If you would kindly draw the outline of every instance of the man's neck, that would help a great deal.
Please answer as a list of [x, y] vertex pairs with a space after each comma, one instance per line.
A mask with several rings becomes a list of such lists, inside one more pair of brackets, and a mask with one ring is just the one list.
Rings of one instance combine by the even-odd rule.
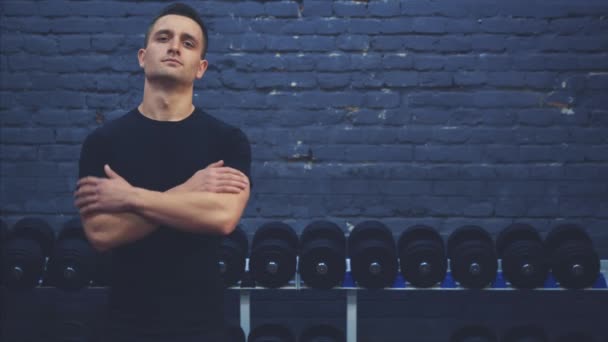
[[148, 118], [159, 121], [179, 121], [184, 119], [190, 115], [194, 110], [194, 106], [192, 102], [193, 91], [192, 87], [183, 88], [175, 87], [169, 87], [155, 86], [149, 82], [145, 82], [144, 89], [143, 101], [138, 107], [139, 111]]

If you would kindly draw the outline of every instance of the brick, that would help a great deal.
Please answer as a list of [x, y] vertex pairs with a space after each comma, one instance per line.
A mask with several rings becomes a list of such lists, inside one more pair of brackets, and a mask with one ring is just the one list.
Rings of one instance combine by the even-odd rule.
[[23, 40], [23, 50], [29, 53], [41, 55], [51, 55], [56, 54], [58, 50], [57, 43], [56, 39], [41, 36], [33, 35], [22, 36]]
[[316, 17], [330, 17], [333, 12], [333, 7], [331, 2], [326, 1], [308, 0], [304, 5], [301, 13], [305, 16]]
[[352, 86], [357, 89], [364, 88], [362, 89], [369, 88], [367, 89], [375, 88], [379, 88], [383, 86], [384, 82], [378, 74], [374, 73], [359, 73], [352, 76]]
[[296, 1], [280, 1], [276, 2], [268, 2], [264, 4], [266, 14], [270, 16], [279, 17], [298, 17], [300, 13], [299, 6]]
[[91, 36], [85, 35], [64, 35], [58, 41], [58, 47], [59, 51], [63, 54], [78, 52], [87, 52], [91, 50]]
[[344, 1], [337, 1], [333, 3], [333, 12], [339, 17], [362, 17], [367, 15], [367, 4], [362, 2]]
[[336, 42], [336, 47], [342, 50], [351, 51], [356, 51], [367, 50], [369, 47], [369, 39], [367, 36], [359, 35], [342, 35], [337, 37]]
[[414, 59], [412, 56], [405, 53], [401, 53], [391, 54], [387, 53], [382, 55], [382, 64], [383, 68], [388, 69], [400, 69], [404, 70], [411, 69], [414, 64]]
[[282, 52], [287, 51], [299, 51], [299, 42], [297, 36], [287, 37], [289, 36], [270, 36], [267, 40], [267, 49], [271, 51], [278, 51]]
[[442, 33], [446, 32], [445, 26], [445, 22], [442, 18], [424, 17], [419, 17], [413, 19], [412, 28], [413, 32], [420, 33]]
[[265, 7], [263, 3], [252, 1], [246, 1], [244, 2], [240, 2], [235, 6], [231, 4], [227, 4], [228, 8], [233, 12], [235, 16], [244, 17], [257, 17], [261, 16], [265, 14]]
[[350, 26], [350, 24], [347, 20], [335, 18], [323, 18], [323, 19], [316, 21], [316, 34], [340, 34], [346, 32]]
[[477, 72], [473, 71], [469, 72], [465, 71], [461, 71], [454, 74], [453, 79], [455, 85], [460, 86], [476, 86], [485, 84], [487, 79], [487, 73], [483, 72]]
[[96, 35], [91, 38], [91, 48], [98, 51], [105, 52], [109, 52], [114, 50], [120, 47], [124, 42], [124, 36], [118, 35]]
[[4, 162], [9, 161], [20, 161], [22, 160], [27, 161], [31, 161], [36, 160], [38, 156], [37, 149], [35, 146], [6, 145], [5, 145], [0, 145], [0, 153], [2, 156]]
[[380, 32], [384, 34], [411, 34], [413, 25], [413, 19], [406, 18], [400, 17], [402, 18], [383, 18], [379, 25]]
[[351, 54], [350, 58], [352, 65], [356, 67], [358, 70], [373, 70], [377, 69], [381, 64], [382, 56], [378, 54], [363, 53], [361, 54]]
[[390, 91], [383, 91], [381, 92], [368, 92], [365, 96], [365, 105], [372, 108], [394, 108], [399, 106], [400, 102], [400, 94]]
[[11, 17], [16, 16], [36, 16], [40, 14], [37, 4], [33, 2], [19, 1], [3, 1], [2, 6], [2, 15]]
[[505, 37], [497, 35], [475, 35], [471, 37], [471, 45], [472, 49], [477, 51], [498, 52], [503, 52], [507, 48], [506, 39]]
[[335, 40], [333, 37], [315, 36], [302, 36], [304, 37], [299, 37], [298, 41], [299, 41], [300, 50], [305, 51], [315, 51], [322, 52], [334, 50], [333, 49], [335, 45]]
[[487, 108], [507, 106], [512, 107], [530, 107], [537, 106], [540, 102], [541, 96], [538, 94], [530, 92], [502, 91], [486, 91], [482, 92], [479, 92], [472, 94], [472, 102], [476, 107]]
[[281, 73], [268, 73], [255, 78], [255, 84], [256, 88], [303, 88], [308, 89], [316, 87], [316, 79], [313, 75], [306, 73], [299, 74], [295, 73], [290, 73], [286, 75]]
[[39, 149], [40, 156], [40, 160], [47, 161], [67, 161], [78, 160], [80, 152], [80, 145], [54, 145], [52, 146], [40, 146]]
[[398, 50], [402, 48], [402, 41], [390, 36], [373, 36], [370, 42], [371, 48], [375, 51], [389, 51]]
[[8, 54], [18, 52], [23, 48], [23, 40], [24, 40], [22, 36], [4, 35], [0, 35], [0, 46], [2, 46], [2, 50], [3, 54]]
[[378, 34], [383, 33], [381, 26], [384, 21], [379, 19], [369, 19], [365, 18], [365, 19], [354, 18], [349, 20], [350, 24], [348, 28], [348, 32], [354, 34]]
[[344, 54], [332, 53], [333, 54], [317, 56], [313, 59], [315, 59], [315, 69], [319, 71], [340, 71], [349, 70], [351, 65], [349, 56]]
[[408, 87], [417, 86], [419, 79], [419, 73], [413, 72], [407, 72], [395, 71], [393, 72], [387, 72], [383, 73], [381, 77], [384, 81], [384, 84], [389, 87]]
[[[281, 33], [290, 34], [307, 35], [311, 35], [316, 32], [316, 28], [317, 20], [309, 20], [300, 19], [296, 20], [287, 20], [282, 26], [280, 30]], [[276, 29], [276, 21], [268, 21], [271, 23], [275, 22], [275, 31]]]
[[443, 72], [419, 72], [418, 75], [418, 84], [423, 87], [447, 87], [452, 86], [453, 82], [452, 81], [452, 74]]
[[415, 146], [414, 156], [416, 161], [433, 162], [478, 162], [480, 159], [480, 149], [472, 146], [455, 146], [435, 145]]
[[348, 74], [324, 73], [320, 73], [322, 74], [317, 74], [317, 82], [321, 89], [329, 89], [327, 90], [344, 88], [350, 84], [351, 76]]
[[400, 13], [400, 6], [399, 2], [395, 1], [373, 1], [368, 4], [368, 11], [371, 16], [384, 17], [389, 17], [398, 16]]
[[30, 77], [25, 73], [20, 73], [12, 74], [4, 73], [0, 79], [0, 86], [5, 90], [22, 90], [32, 88], [33, 83]]
[[38, 144], [46, 144], [54, 142], [54, 134], [52, 129], [42, 128], [0, 128], [3, 143], [16, 144], [29, 144], [33, 145]]

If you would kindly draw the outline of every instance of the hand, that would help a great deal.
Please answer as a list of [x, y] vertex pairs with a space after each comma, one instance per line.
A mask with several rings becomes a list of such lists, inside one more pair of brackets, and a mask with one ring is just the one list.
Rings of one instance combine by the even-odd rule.
[[249, 187], [249, 180], [247, 176], [238, 170], [230, 167], [223, 166], [224, 164], [223, 159], [207, 166], [206, 168], [198, 171], [189, 179], [186, 182], [179, 186], [179, 190], [208, 192], [221, 193], [239, 193]]
[[75, 200], [75, 206], [78, 207], [81, 215], [85, 216], [94, 212], [119, 212], [129, 210], [134, 192], [135, 188], [119, 175], [115, 172], [106, 163], [104, 170], [108, 178], [102, 178], [90, 176], [80, 179], [77, 184], [77, 190], [74, 194]]

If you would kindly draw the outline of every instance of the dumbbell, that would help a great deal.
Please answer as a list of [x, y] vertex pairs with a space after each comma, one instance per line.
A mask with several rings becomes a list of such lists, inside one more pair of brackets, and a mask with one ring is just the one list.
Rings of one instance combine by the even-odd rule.
[[50, 254], [53, 248], [54, 238], [54, 232], [50, 225], [42, 219], [33, 217], [25, 217], [20, 220], [14, 225], [13, 229], [8, 235], [2, 250], [3, 254], [2, 277], [7, 288], [14, 289], [28, 289], [38, 285], [43, 275], [46, 263], [46, 259]]
[[295, 342], [295, 336], [288, 327], [280, 324], [269, 323], [260, 325], [253, 329], [250, 333], [247, 340], [249, 342]]
[[263, 286], [273, 288], [279, 287], [286, 284], [294, 277], [296, 269], [298, 240], [297, 233], [287, 224], [280, 222], [270, 222], [261, 226], [255, 233], [252, 242], [252, 248], [250, 260], [250, 268], [253, 280]]
[[545, 245], [553, 275], [562, 287], [570, 289], [579, 289], [592, 286], [598, 277], [600, 269], [600, 263], [598, 255], [595, 251], [591, 240], [585, 231], [579, 226], [572, 224], [564, 224], [554, 228], [547, 236], [545, 240]]
[[307, 327], [301, 334], [298, 340], [300, 342], [346, 342], [345, 336], [343, 331], [332, 325], [326, 324], [321, 324]]
[[502, 261], [502, 271], [506, 279], [510, 282], [513, 287], [530, 289], [543, 286], [548, 274], [549, 267], [544, 247], [540, 235], [532, 226], [521, 223], [516, 223], [509, 226], [500, 232], [496, 241], [497, 254]]
[[504, 336], [501, 342], [548, 342], [549, 340], [545, 332], [541, 327], [532, 325], [522, 325], [524, 326], [519, 326], [509, 329]]
[[112, 251], [105, 251], [97, 253], [95, 270], [96, 270], [93, 274], [92, 282], [92, 286], [102, 287], [111, 286], [112, 258]]
[[445, 252], [444, 242], [438, 232], [429, 226], [421, 225], [416, 225], [409, 228], [401, 234], [398, 243], [398, 250], [402, 276], [416, 287], [431, 287], [442, 281], [445, 277], [447, 269], [447, 262]]
[[300, 275], [305, 283], [312, 288], [328, 289], [340, 284], [343, 281], [346, 268], [345, 257], [346, 259], [346, 239], [343, 231], [334, 223], [327, 221], [314, 221], [305, 227], [300, 237], [300, 246], [299, 253], [300, 257], [298, 266]]
[[593, 337], [587, 333], [578, 331], [574, 332], [570, 332], [560, 335], [556, 340], [556, 342], [590, 342], [594, 341]]
[[485, 287], [495, 280], [497, 271], [497, 260], [493, 241], [491, 237], [485, 230], [480, 227], [471, 225], [466, 225], [457, 229], [449, 236], [447, 249], [450, 262], [450, 268], [454, 279], [459, 282], [461, 286], [468, 288], [481, 288]]
[[477, 325], [468, 325], [470, 326], [465, 326], [459, 329], [452, 334], [450, 338], [450, 342], [497, 342], [497, 336], [492, 330], [485, 326]]
[[348, 251], [353, 279], [361, 286], [369, 288], [382, 288], [392, 285], [397, 273], [397, 253], [394, 238], [391, 231], [382, 223], [378, 221], [365, 221], [355, 226], [348, 238]]
[[225, 287], [229, 287], [235, 285], [238, 281], [242, 279], [245, 269], [246, 258], [248, 253], [248, 241], [246, 233], [241, 228], [237, 226], [235, 230], [229, 235], [222, 239], [218, 264], [221, 276]]
[[224, 333], [226, 342], [244, 342], [246, 341], [246, 337], [244, 332], [242, 328], [238, 325], [237, 325], [230, 324], [225, 326]]
[[87, 239], [81, 222], [79, 218], [73, 218], [65, 223], [60, 232], [55, 243], [53, 252], [49, 260], [46, 281], [47, 284], [65, 290], [78, 290], [89, 285], [94, 278], [95, 268], [98, 264], [97, 253], [92, 247]]

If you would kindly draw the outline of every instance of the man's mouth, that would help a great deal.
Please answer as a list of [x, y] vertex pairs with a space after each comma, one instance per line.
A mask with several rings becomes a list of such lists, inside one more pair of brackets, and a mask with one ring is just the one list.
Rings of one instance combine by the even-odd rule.
[[171, 62], [176, 63], [182, 65], [182, 64], [179, 60], [171, 58], [167, 58], [169, 59], [164, 59], [163, 62]]

